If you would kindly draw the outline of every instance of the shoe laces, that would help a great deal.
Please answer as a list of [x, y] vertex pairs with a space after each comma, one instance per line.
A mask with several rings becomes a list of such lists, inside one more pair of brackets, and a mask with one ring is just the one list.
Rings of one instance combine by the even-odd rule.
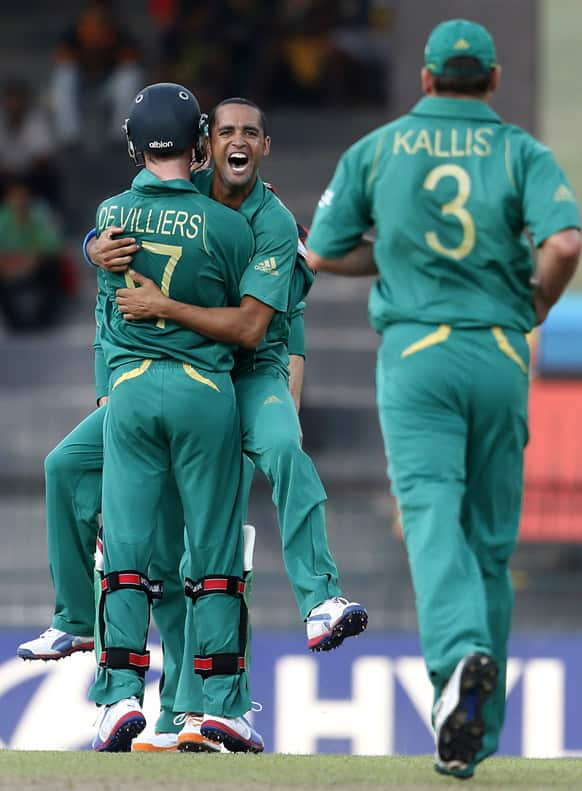
[[173, 720], [174, 725], [179, 726], [183, 726], [191, 719], [197, 720], [196, 724], [200, 724], [202, 717], [198, 715], [186, 712], [176, 715]]
[[49, 627], [39, 635], [40, 638], [49, 637], [53, 635], [54, 634], [65, 634], [62, 631], [55, 628], [51, 626], [52, 627]]
[[339, 603], [343, 605], [347, 605], [349, 604], [349, 600], [343, 597], [335, 597], [331, 600], [338, 603]]
[[251, 701], [252, 705], [251, 707], [251, 711], [254, 712], [258, 713], [262, 711], [263, 709], [263, 705], [259, 702], [255, 701]]
[[307, 617], [306, 621], [312, 616], [315, 611], [318, 611], [325, 606], [329, 606], [331, 604], [341, 604], [342, 606], [346, 606], [350, 603], [348, 599], [343, 597], [337, 596], [323, 601], [319, 604], [312, 608]]
[[101, 721], [107, 708], [108, 707], [97, 704], [97, 709], [95, 717], [92, 724], [95, 728], [99, 723], [100, 728]]

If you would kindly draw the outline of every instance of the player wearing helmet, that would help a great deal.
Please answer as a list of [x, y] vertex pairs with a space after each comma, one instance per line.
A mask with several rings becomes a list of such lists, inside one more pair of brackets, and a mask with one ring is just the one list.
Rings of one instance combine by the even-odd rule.
[[[158, 518], [159, 504], [163, 501], [169, 475], [174, 479], [184, 512], [187, 582], [190, 594], [186, 624], [201, 636], [193, 669], [201, 675], [204, 717], [227, 728], [234, 750], [262, 751], [262, 739], [243, 718], [251, 705], [244, 671], [246, 630], [243, 572], [242, 516], [239, 492], [242, 458], [237, 407], [230, 373], [233, 363], [233, 347], [183, 328], [169, 319], [132, 324], [124, 321], [114, 298], [118, 287], [132, 283], [128, 276], [102, 271], [104, 302], [100, 338], [105, 360], [112, 373], [104, 436], [103, 496], [104, 553], [103, 594], [100, 616], [102, 655], [90, 698], [104, 706], [93, 745], [99, 752], [125, 749], [146, 724], [140, 706], [148, 660], [146, 644], [150, 602], [161, 595], [160, 584], [148, 577], [155, 531], [168, 529]], [[136, 270], [186, 302], [228, 311], [229, 305], [238, 306], [240, 281], [255, 244], [244, 218], [202, 195], [189, 180], [191, 161], [202, 156], [199, 135], [201, 116], [196, 98], [182, 86], [158, 83], [139, 92], [125, 125], [129, 151], [134, 158], [142, 157], [145, 165], [128, 191], [105, 200], [97, 209], [97, 233], [115, 224], [130, 225], [142, 244], [134, 262]], [[262, 338], [259, 324], [256, 336], [245, 339], [250, 347]]]

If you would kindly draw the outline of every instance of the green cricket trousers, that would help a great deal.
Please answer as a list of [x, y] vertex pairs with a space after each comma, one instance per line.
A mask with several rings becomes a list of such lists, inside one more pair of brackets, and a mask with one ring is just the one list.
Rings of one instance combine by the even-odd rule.
[[[88, 636], [95, 630], [96, 656], [100, 655], [99, 627], [95, 623], [94, 577], [93, 560], [101, 503], [103, 457], [103, 426], [106, 409], [104, 405], [90, 414], [49, 453], [45, 461], [46, 516], [49, 564], [55, 593], [55, 608], [52, 626], [66, 632]], [[183, 551], [184, 540], [183, 513], [173, 476], [168, 476], [168, 493], [161, 503], [159, 517], [168, 530], [174, 530], [174, 538], [161, 540], [162, 531], [157, 531], [154, 537], [154, 550], [149, 569], [149, 578], [164, 580], [164, 596], [153, 601], [153, 616], [161, 636], [164, 661], [163, 675], [160, 684], [160, 715], [155, 731], [166, 732], [180, 730], [173, 722], [176, 713], [173, 708], [183, 652], [186, 603], [183, 584], [176, 573]], [[97, 577], [99, 604], [101, 575]]]
[[256, 371], [236, 379], [235, 387], [241, 418], [243, 451], [266, 476], [272, 488], [272, 499], [277, 511], [282, 544], [283, 561], [302, 618], [306, 619], [312, 609], [327, 599], [341, 594], [338, 584], [338, 571], [328, 545], [325, 521], [325, 503], [327, 495], [311, 459], [301, 448], [300, 429], [296, 410], [285, 379], [276, 373]]
[[95, 544], [98, 530], [98, 515], [101, 510], [101, 489], [103, 458], [103, 424], [106, 407], [102, 406], [91, 413], [52, 450], [45, 459], [45, 482], [47, 534], [49, 566], [55, 594], [55, 607], [52, 626], [68, 633], [85, 636], [93, 635], [94, 623], [93, 576]]
[[[184, 511], [187, 563], [186, 574], [193, 583], [206, 579], [198, 588], [199, 597], [187, 601], [186, 630], [193, 629], [200, 652], [198, 668], [209, 672], [203, 676], [203, 711], [233, 718], [249, 710], [250, 700], [245, 673], [238, 672], [245, 647], [241, 619], [244, 603], [236, 581], [242, 578], [243, 555], [240, 486], [242, 460], [239, 417], [229, 374], [197, 372], [192, 366], [168, 360], [154, 361], [144, 360], [141, 366], [125, 365], [115, 371], [106, 417], [103, 480], [104, 569], [105, 591], [103, 608], [105, 664], [100, 667], [89, 696], [99, 704], [109, 704], [132, 695], [143, 697], [145, 656], [151, 595], [157, 595], [156, 586], [146, 578], [154, 550], [153, 539], [156, 531], [165, 530], [159, 517], [160, 505], [168, 494], [167, 480], [173, 474]], [[173, 530], [161, 535], [171, 539]]]
[[[329, 598], [342, 595], [338, 583], [338, 572], [327, 542], [324, 504], [327, 497], [317, 472], [310, 458], [301, 448], [299, 421], [286, 379], [276, 373], [255, 371], [235, 380], [235, 387], [241, 418], [243, 453], [265, 474], [272, 488], [272, 500], [276, 507], [281, 536], [283, 560], [301, 616], [305, 619], [312, 608]], [[201, 712], [200, 681], [187, 672], [180, 677], [175, 705], [176, 710]], [[187, 632], [184, 668], [186, 672], [196, 648], [192, 632]]]
[[518, 535], [523, 483], [523, 452], [528, 438], [527, 415], [529, 349], [523, 333], [498, 327], [467, 329], [409, 323], [391, 325], [384, 331], [377, 362], [377, 401], [388, 463], [388, 473], [399, 505], [415, 595], [421, 643], [436, 700], [455, 667], [467, 653], [482, 651], [494, 656], [501, 672], [497, 689], [484, 705], [485, 735], [479, 761], [496, 750], [504, 718], [507, 650], [513, 603], [513, 591], [508, 565]]

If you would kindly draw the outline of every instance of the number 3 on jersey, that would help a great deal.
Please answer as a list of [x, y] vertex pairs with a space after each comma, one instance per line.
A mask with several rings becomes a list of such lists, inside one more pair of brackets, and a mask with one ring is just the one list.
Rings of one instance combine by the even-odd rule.
[[[167, 257], [169, 258], [163, 272], [160, 288], [162, 292], [165, 296], [169, 296], [170, 283], [176, 266], [183, 253], [183, 248], [179, 246], [168, 245], [160, 243], [155, 243], [143, 241], [141, 247], [149, 252]], [[165, 319], [159, 319], [156, 323], [156, 327], [161, 328], [165, 328]]]
[[440, 180], [446, 177], [453, 177], [457, 183], [457, 192], [453, 200], [441, 206], [442, 215], [451, 215], [457, 219], [463, 229], [463, 236], [460, 246], [453, 248], [445, 247], [438, 238], [438, 234], [434, 231], [425, 232], [425, 239], [429, 247], [439, 254], [457, 261], [461, 260], [470, 254], [474, 247], [476, 238], [474, 220], [465, 207], [471, 190], [471, 180], [467, 171], [458, 165], [450, 164], [445, 164], [435, 168], [429, 172], [423, 184], [424, 188], [431, 191], [435, 190]]

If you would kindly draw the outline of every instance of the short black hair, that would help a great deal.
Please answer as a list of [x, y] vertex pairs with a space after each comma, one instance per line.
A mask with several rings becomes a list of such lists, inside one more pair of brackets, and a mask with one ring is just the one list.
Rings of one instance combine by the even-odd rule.
[[433, 74], [433, 81], [435, 93], [454, 93], [464, 95], [484, 95], [490, 90], [493, 73], [493, 69], [484, 72], [480, 61], [476, 58], [469, 56], [458, 56], [446, 60], [445, 69], [451, 73], [439, 74]]
[[262, 130], [265, 137], [267, 137], [267, 123], [264, 111], [253, 101], [242, 97], [230, 97], [219, 102], [210, 112], [208, 119], [208, 133], [210, 135], [215, 124], [217, 111], [223, 106], [233, 104], [237, 104], [251, 107], [257, 111], [259, 116]]

